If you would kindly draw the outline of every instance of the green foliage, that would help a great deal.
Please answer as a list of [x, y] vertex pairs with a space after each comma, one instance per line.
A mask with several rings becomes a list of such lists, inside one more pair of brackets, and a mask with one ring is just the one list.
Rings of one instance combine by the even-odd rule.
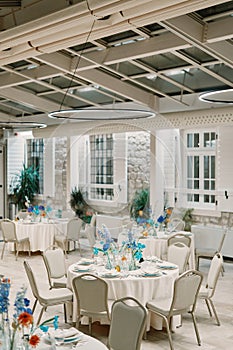
[[23, 164], [23, 168], [20, 172], [20, 173], [16, 175], [12, 181], [12, 186], [11, 184], [12, 190], [11, 197], [14, 203], [18, 205], [18, 209], [20, 210], [26, 208], [25, 202], [28, 202], [32, 203], [35, 196], [39, 191], [39, 176], [38, 169], [36, 169], [32, 166], [28, 167], [27, 168], [25, 164]]
[[149, 203], [149, 189], [141, 189], [143, 190], [136, 191], [131, 204], [130, 209], [130, 216], [134, 219], [136, 220], [137, 219], [139, 215], [139, 211], [143, 211], [145, 217], [145, 214], [148, 215]]
[[90, 222], [90, 216], [86, 214], [88, 210], [88, 205], [85, 200], [83, 192], [75, 186], [72, 190], [70, 196], [70, 205], [72, 209], [73, 211], [74, 209], [75, 214], [85, 222], [88, 223]]
[[194, 209], [192, 208], [188, 208], [190, 209], [183, 209], [182, 219], [185, 223], [185, 227], [184, 230], [187, 231], [191, 231], [191, 226], [193, 222], [193, 220], [192, 213]]

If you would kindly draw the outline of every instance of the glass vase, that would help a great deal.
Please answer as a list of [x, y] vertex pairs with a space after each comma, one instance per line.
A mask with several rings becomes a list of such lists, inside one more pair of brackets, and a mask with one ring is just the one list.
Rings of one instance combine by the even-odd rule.
[[136, 259], [135, 258], [133, 250], [131, 253], [131, 259], [129, 263], [129, 271], [132, 271], [137, 269]]
[[107, 258], [105, 268], [111, 270], [113, 267], [109, 254], [107, 252], [106, 256]]

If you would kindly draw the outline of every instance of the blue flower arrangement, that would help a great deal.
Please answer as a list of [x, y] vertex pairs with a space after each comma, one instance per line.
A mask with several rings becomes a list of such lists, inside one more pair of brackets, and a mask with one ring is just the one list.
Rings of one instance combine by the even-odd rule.
[[106, 268], [110, 269], [113, 267], [112, 264], [109, 253], [110, 254], [111, 252], [113, 259], [118, 253], [118, 249], [116, 244], [112, 238], [110, 233], [106, 226], [104, 225], [102, 225], [102, 230], [99, 229], [97, 230], [100, 241], [101, 248], [97, 247], [95, 247], [93, 248], [93, 252], [94, 256], [98, 256], [98, 253], [101, 252], [106, 256], [107, 256], [107, 263]]
[[143, 257], [142, 254], [143, 250], [145, 247], [145, 245], [137, 241], [136, 240], [132, 232], [132, 231], [129, 230], [128, 233], [128, 240], [122, 242], [122, 246], [120, 250], [120, 252], [126, 251], [127, 250], [131, 252], [131, 255], [132, 259], [130, 264], [129, 267], [130, 270], [133, 270], [137, 268], [136, 263], [136, 261], [140, 261]]
[[52, 210], [53, 209], [49, 206], [40, 205], [36, 205], [34, 206], [30, 205], [27, 209], [27, 210], [29, 214], [34, 214], [36, 216], [46, 217]]
[[7, 278], [3, 278], [0, 282], [0, 327], [2, 339], [1, 341], [2, 343], [3, 349], [13, 350], [16, 339], [17, 332], [21, 332], [21, 338], [34, 348], [40, 343], [40, 338], [38, 334], [34, 334], [36, 330], [39, 329], [43, 332], [47, 332], [51, 324], [56, 330], [58, 327], [58, 315], [52, 318], [45, 321], [38, 326], [35, 326], [31, 308], [29, 307], [30, 301], [25, 297], [26, 293], [26, 287], [23, 286], [16, 294], [14, 305], [13, 319], [10, 323], [9, 309], [10, 303], [9, 299], [10, 289], [10, 280]]

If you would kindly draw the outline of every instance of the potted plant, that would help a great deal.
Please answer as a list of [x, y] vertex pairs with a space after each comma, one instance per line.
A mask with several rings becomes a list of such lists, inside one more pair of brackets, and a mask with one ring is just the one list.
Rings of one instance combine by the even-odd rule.
[[85, 223], [89, 223], [91, 218], [91, 215], [87, 215], [88, 211], [88, 205], [85, 200], [85, 194], [79, 189], [75, 186], [72, 190], [70, 196], [70, 205], [72, 209], [78, 217], [82, 219]]
[[140, 216], [147, 217], [148, 219], [149, 215], [149, 189], [142, 189], [137, 191], [136, 191], [131, 203], [130, 210], [130, 215], [135, 221]]
[[15, 176], [12, 181], [10, 199], [15, 205], [17, 205], [19, 210], [25, 209], [27, 208], [27, 204], [32, 203], [35, 196], [38, 193], [39, 189], [39, 175], [38, 170], [33, 167], [35, 166], [31, 166], [27, 167], [24, 163], [23, 165], [23, 169], [16, 175]]
[[192, 213], [194, 209], [192, 208], [188, 208], [190, 209], [185, 209], [183, 210], [183, 214], [182, 219], [185, 223], [184, 231], [191, 231], [191, 226], [193, 222], [193, 220]]

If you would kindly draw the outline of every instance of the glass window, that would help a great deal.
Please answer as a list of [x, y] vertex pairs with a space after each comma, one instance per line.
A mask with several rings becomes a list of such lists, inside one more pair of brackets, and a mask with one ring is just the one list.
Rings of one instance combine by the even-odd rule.
[[[216, 180], [215, 178], [216, 174], [215, 170], [216, 164], [216, 133], [211, 131], [205, 131], [201, 132], [188, 132], [186, 140], [187, 140], [187, 149], [186, 160], [187, 178], [186, 183], [188, 192], [186, 197], [188, 202], [207, 205], [212, 206], [215, 202], [215, 194], [210, 192], [216, 190]], [[197, 190], [200, 190], [200, 193], [197, 193]]]
[[[91, 172], [90, 177], [91, 181], [90, 198], [91, 199], [113, 200], [114, 192], [113, 183], [114, 185], [114, 178], [113, 155], [113, 149], [114, 143], [112, 134], [101, 135], [96, 135], [90, 136], [91, 168], [90, 166]], [[98, 186], [100, 185], [106, 185], [104, 186]]]
[[42, 139], [28, 139], [27, 142], [27, 162], [28, 166], [32, 166], [36, 169], [37, 169], [39, 174], [38, 187], [38, 192], [39, 194], [43, 194], [44, 182], [43, 176], [44, 170], [44, 140]]

